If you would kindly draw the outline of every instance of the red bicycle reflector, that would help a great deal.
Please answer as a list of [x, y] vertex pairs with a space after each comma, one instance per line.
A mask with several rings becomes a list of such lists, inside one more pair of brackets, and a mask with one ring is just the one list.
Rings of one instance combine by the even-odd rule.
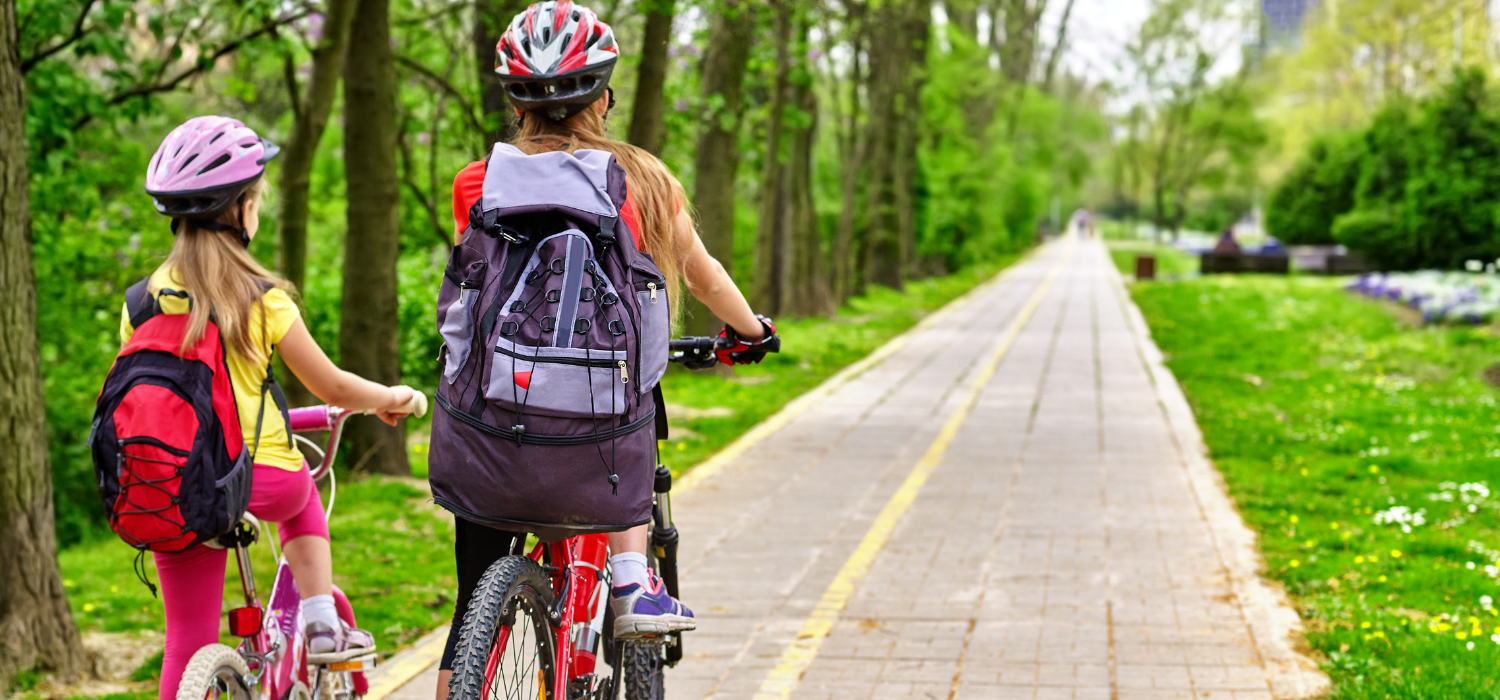
[[259, 607], [243, 607], [229, 611], [229, 628], [232, 635], [239, 637], [247, 637], [257, 635], [262, 630], [263, 612]]

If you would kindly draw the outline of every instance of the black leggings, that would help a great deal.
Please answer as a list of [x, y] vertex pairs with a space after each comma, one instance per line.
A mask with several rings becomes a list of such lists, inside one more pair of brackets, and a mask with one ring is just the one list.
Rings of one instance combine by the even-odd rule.
[[513, 554], [522, 554], [526, 540], [525, 535], [496, 529], [455, 517], [455, 555], [457, 567], [458, 589], [454, 615], [440, 665], [440, 670], [452, 670], [457, 645], [469, 604], [482, 576], [493, 563], [503, 557]]

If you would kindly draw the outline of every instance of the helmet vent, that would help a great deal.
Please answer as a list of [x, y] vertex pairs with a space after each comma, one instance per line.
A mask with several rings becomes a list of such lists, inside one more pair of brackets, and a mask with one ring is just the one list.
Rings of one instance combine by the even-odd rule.
[[576, 22], [581, 20], [582, 15], [580, 11], [575, 8], [571, 13], [571, 19]]
[[192, 154], [182, 165], [178, 171], [179, 173], [186, 170], [187, 166], [193, 162], [197, 158], [199, 154]]
[[214, 136], [208, 143], [210, 146], [225, 135], [225, 132], [220, 132]]
[[228, 153], [220, 155], [207, 165], [200, 169], [197, 174], [201, 175], [217, 168], [228, 162], [231, 158]]

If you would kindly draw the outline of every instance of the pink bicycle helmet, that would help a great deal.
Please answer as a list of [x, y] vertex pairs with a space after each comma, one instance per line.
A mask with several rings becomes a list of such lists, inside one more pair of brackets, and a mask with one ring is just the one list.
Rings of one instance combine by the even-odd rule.
[[612, 29], [597, 18], [593, 10], [566, 0], [550, 0], [533, 4], [515, 17], [498, 42], [496, 71], [513, 104], [522, 110], [543, 112], [553, 120], [563, 120], [599, 99], [606, 91], [619, 51]]
[[164, 140], [151, 160], [144, 188], [152, 197], [159, 212], [174, 218], [213, 219], [229, 209], [244, 192], [262, 176], [266, 164], [279, 153], [279, 148], [236, 119], [217, 116], [199, 116], [191, 119], [174, 129]]

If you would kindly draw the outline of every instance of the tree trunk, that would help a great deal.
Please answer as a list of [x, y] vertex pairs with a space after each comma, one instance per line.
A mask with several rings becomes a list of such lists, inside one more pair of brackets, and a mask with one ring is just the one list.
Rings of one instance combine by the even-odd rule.
[[870, 54], [868, 141], [866, 149], [868, 160], [868, 192], [866, 203], [869, 218], [865, 253], [868, 281], [900, 290], [902, 283], [903, 260], [897, 210], [895, 173], [896, 147], [900, 118], [897, 109], [898, 97], [902, 91], [905, 52], [900, 49], [905, 36], [902, 15], [912, 0], [890, 0], [873, 9]]
[[1043, 81], [1043, 88], [1050, 92], [1052, 89], [1056, 71], [1062, 54], [1066, 46], [1067, 38], [1067, 32], [1074, 5], [1074, 0], [1067, 0], [1057, 29], [1056, 36], [1047, 61]]
[[921, 276], [921, 263], [917, 250], [917, 192], [920, 174], [917, 161], [921, 108], [920, 95], [925, 83], [927, 50], [931, 21], [931, 0], [919, 0], [911, 3], [903, 20], [904, 40], [902, 44], [903, 80], [904, 84], [898, 98], [898, 115], [895, 157], [893, 167], [897, 219], [905, 277], [909, 279]]
[[0, 442], [0, 560], [6, 562], [0, 568], [0, 696], [7, 696], [10, 677], [16, 672], [41, 666], [70, 677], [86, 663], [78, 631], [71, 614], [57, 564], [54, 513], [36, 313], [36, 291], [31, 247], [27, 155], [24, 130], [25, 86], [18, 61], [18, 35], [14, 0], [0, 0], [0, 329]]
[[472, 38], [481, 95], [480, 104], [485, 131], [484, 137], [485, 153], [475, 155], [484, 156], [491, 151], [495, 143], [509, 140], [514, 134], [514, 112], [510, 107], [503, 87], [494, 71], [497, 57], [497, 45], [501, 34], [513, 18], [527, 7], [526, 0], [475, 0]]
[[[341, 363], [346, 370], [383, 384], [399, 383], [397, 272], [399, 241], [396, 111], [393, 56], [389, 37], [389, 0], [360, 0], [352, 29], [359, 39], [350, 46], [345, 72], [344, 109], [346, 142], [347, 218], [340, 338]], [[406, 475], [410, 473], [404, 442], [404, 424], [393, 427], [369, 419], [352, 421], [348, 430], [356, 467], [380, 473]]]
[[653, 0], [638, 4], [638, 10], [646, 14], [635, 98], [628, 137], [629, 142], [655, 155], [659, 155], [665, 135], [664, 110], [664, 85], [668, 63], [675, 8], [675, 0]]
[[313, 51], [311, 76], [304, 93], [294, 81], [288, 84], [297, 106], [291, 133], [281, 158], [279, 195], [282, 201], [278, 231], [280, 236], [280, 268], [286, 279], [299, 289], [304, 285], [305, 275], [310, 176], [319, 143], [325, 130], [336, 95], [336, 90], [343, 68], [351, 25], [359, 0], [328, 0], [319, 44]]
[[[792, 314], [802, 316], [830, 313], [835, 310], [828, 283], [827, 266], [812, 196], [812, 163], [816, 138], [818, 107], [816, 94], [810, 79], [797, 81], [793, 88], [792, 103], [807, 121], [792, 128], [786, 178], [787, 210], [786, 218], [792, 250], [789, 279], [790, 292], [784, 306]], [[805, 41], [807, 28], [804, 24], [801, 33]]]
[[[840, 184], [841, 209], [836, 228], [831, 262], [833, 281], [833, 306], [837, 307], [852, 296], [862, 292], [863, 266], [857, 263], [862, 259], [861, 242], [855, 239], [859, 231], [860, 185], [866, 139], [860, 137], [859, 125], [861, 110], [860, 87], [864, 83], [860, 59], [864, 52], [866, 28], [862, 6], [850, 1], [847, 6], [846, 21], [850, 29], [851, 56], [848, 83], [848, 112], [840, 126], [841, 163]], [[835, 118], [840, 117], [838, 103], [834, 101]]]
[[[754, 3], [747, 1], [725, 0], [716, 6], [709, 33], [708, 48], [703, 60], [701, 86], [704, 104], [695, 157], [695, 177], [693, 194], [699, 232], [708, 252], [729, 269], [733, 269], [734, 237], [735, 178], [737, 169], [742, 110], [742, 86], [755, 24]], [[710, 314], [705, 307], [694, 301], [688, 306], [693, 332], [717, 333], [721, 322]]]
[[[281, 203], [279, 226], [281, 273], [300, 291], [305, 281], [307, 238], [307, 222], [309, 211], [310, 177], [319, 145], [336, 98], [338, 82], [343, 70], [350, 30], [358, 0], [328, 0], [319, 44], [313, 51], [311, 76], [304, 93], [289, 70], [287, 86], [295, 106], [292, 130], [281, 159], [279, 192]], [[312, 404], [315, 400], [297, 378], [283, 367], [279, 376], [290, 403], [295, 406]]]
[[787, 247], [785, 217], [784, 161], [782, 151], [784, 114], [786, 107], [791, 65], [790, 51], [792, 10], [787, 0], [772, 2], [775, 14], [773, 34], [776, 62], [766, 130], [766, 138], [762, 169], [755, 258], [753, 303], [765, 313], [774, 317], [782, 314], [786, 298], [785, 289], [787, 278], [786, 259]]

